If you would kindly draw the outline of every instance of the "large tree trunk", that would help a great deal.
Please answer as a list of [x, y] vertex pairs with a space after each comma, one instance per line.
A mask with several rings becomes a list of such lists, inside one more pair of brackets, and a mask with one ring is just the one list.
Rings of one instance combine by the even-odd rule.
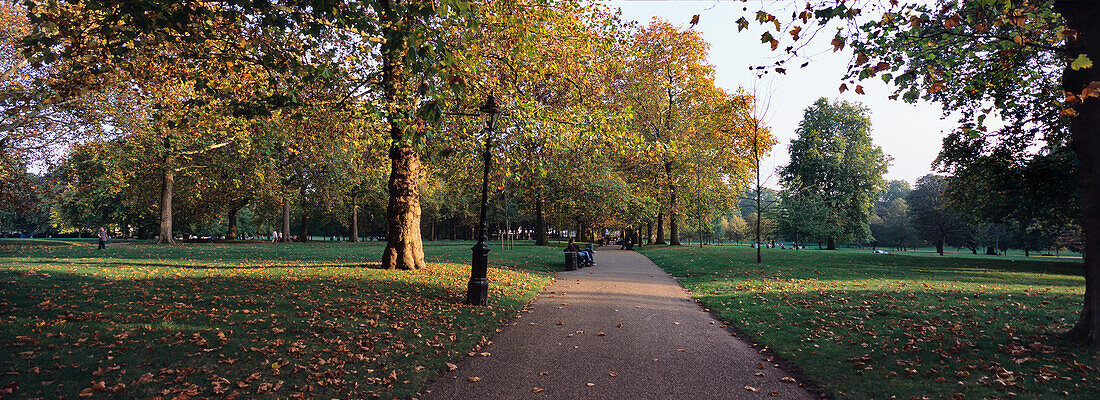
[[[1100, 347], [1100, 292], [1100, 235], [1100, 97], [1086, 97], [1082, 103], [1072, 106], [1077, 113], [1071, 122], [1072, 147], [1079, 161], [1079, 190], [1083, 215], [1082, 223], [1085, 243], [1083, 255], [1084, 264], [1085, 290], [1082, 311], [1076, 324], [1067, 334], [1067, 338], [1088, 343], [1095, 347]], [[1067, 27], [1077, 32], [1076, 36], [1070, 36], [1068, 46], [1072, 61], [1079, 54], [1086, 54], [1095, 64], [1100, 61], [1100, 6], [1098, 2], [1055, 0], [1054, 7], [1065, 19]], [[1063, 86], [1066, 91], [1081, 95], [1085, 87], [1100, 80], [1100, 67], [1095, 66], [1075, 71], [1067, 67], [1063, 74]]]
[[307, 242], [309, 239], [309, 220], [304, 209], [303, 208], [301, 221], [300, 232], [298, 239], [299, 242]]
[[288, 242], [290, 238], [289, 231], [290, 233], [290, 199], [289, 195], [284, 193], [283, 201], [282, 220], [281, 232], [280, 233], [281, 236], [279, 240], [281, 242]]
[[411, 13], [403, 13], [394, 9], [391, 0], [383, 0], [379, 2], [382, 36], [388, 38], [381, 44], [383, 98], [386, 105], [386, 120], [393, 143], [390, 149], [391, 171], [388, 187], [389, 199], [386, 218], [387, 228], [387, 245], [382, 258], [382, 267], [389, 269], [416, 270], [425, 266], [421, 233], [421, 211], [418, 184], [421, 165], [418, 154], [409, 142], [406, 132], [413, 132], [410, 124], [414, 123], [413, 111], [416, 100], [411, 94], [405, 62], [409, 49], [407, 38], [410, 22], [406, 18], [417, 18]]
[[986, 249], [985, 255], [998, 255], [998, 254], [994, 246], [987, 246]]
[[392, 169], [389, 181], [389, 201], [387, 211], [387, 246], [383, 254], [382, 267], [389, 269], [414, 270], [425, 267], [420, 227], [421, 213], [419, 198], [418, 180], [421, 166], [418, 154], [412, 147], [406, 144], [395, 144], [390, 152]]
[[656, 226], [656, 244], [665, 244], [664, 235], [664, 219], [663, 208], [659, 209]]
[[669, 216], [669, 246], [677, 246], [681, 245], [678, 236], [677, 205], [677, 186], [674, 182], [672, 175], [671, 162], [666, 162], [665, 167], [669, 182], [670, 197]]
[[536, 218], [535, 222], [536, 246], [548, 246], [548, 241], [547, 228], [545, 220], [545, 216], [543, 211], [544, 203], [541, 193], [537, 193], [536, 196]]
[[352, 213], [351, 217], [350, 226], [349, 238], [350, 242], [357, 243], [359, 242], [358, 217], [358, 206], [353, 197], [352, 208]]
[[162, 182], [160, 209], [161, 214], [160, 223], [160, 238], [158, 243], [169, 244], [174, 243], [173, 230], [173, 212], [172, 208], [174, 185], [174, 173], [170, 166], [165, 169]]
[[945, 241], [945, 236], [941, 235], [939, 239], [937, 240], [936, 245], [936, 250], [939, 255], [942, 256], [944, 255]]
[[835, 250], [837, 249], [836, 245], [835, 238], [830, 236], [831, 237], [828, 237], [826, 246], [826, 250]]
[[646, 240], [645, 244], [649, 244], [653, 243], [653, 222], [651, 221], [647, 221], [646, 226]]
[[228, 227], [226, 235], [226, 240], [236, 240], [238, 237], [238, 214], [240, 210], [244, 206], [238, 206], [240, 207], [234, 205], [230, 207], [227, 217], [228, 221]]
[[309, 218], [307, 210], [309, 209], [307, 202], [307, 192], [304, 184], [299, 190], [299, 197], [301, 217], [300, 230], [297, 241], [303, 243], [309, 241]]

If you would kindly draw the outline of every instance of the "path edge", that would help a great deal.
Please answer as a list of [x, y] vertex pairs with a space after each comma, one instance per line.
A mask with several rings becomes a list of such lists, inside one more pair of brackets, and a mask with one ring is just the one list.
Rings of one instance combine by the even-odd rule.
[[[534, 272], [548, 275], [550, 279], [546, 281], [531, 300], [522, 306], [513, 317], [497, 327], [491, 335], [486, 336], [484, 344], [480, 341], [466, 351], [459, 351], [460, 355], [458, 359], [445, 361], [455, 364], [467, 358], [467, 353], [479, 351], [482, 347], [494, 342], [494, 338], [503, 333], [506, 328], [513, 325], [528, 308], [541, 296], [542, 292], [546, 290], [549, 285], [557, 280], [559, 271], [543, 271], [541, 272], [531, 271], [526, 272]], [[432, 387], [450, 371], [442, 371], [424, 382], [423, 386], [413, 395], [408, 399], [418, 399], [430, 393], [424, 391]], [[509, 269], [518, 270], [514, 268], [507, 268]]]
[[683, 286], [678, 278], [670, 273], [651, 259], [645, 253], [636, 251], [671, 277], [682, 290], [690, 296], [699, 309], [710, 315], [714, 320], [719, 321], [722, 328], [738, 339], [750, 345], [752, 349], [761, 355], [770, 358], [769, 362], [776, 364], [798, 382], [798, 386], [812, 395], [824, 400], [837, 398], [827, 391], [815, 380], [811, 379], [805, 371], [785, 358], [771, 350], [770, 346], [759, 342], [755, 336], [747, 333], [729, 321], [722, 319], [716, 311], [702, 303], [700, 299], [696, 297], [694, 293]]

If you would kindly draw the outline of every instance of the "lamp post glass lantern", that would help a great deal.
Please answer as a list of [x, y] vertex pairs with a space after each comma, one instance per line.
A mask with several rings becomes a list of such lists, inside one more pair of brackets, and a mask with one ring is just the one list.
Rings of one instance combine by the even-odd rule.
[[472, 248], [473, 255], [471, 272], [471, 276], [468, 284], [467, 303], [473, 305], [487, 305], [488, 282], [487, 273], [488, 254], [490, 250], [486, 243], [488, 239], [487, 234], [486, 218], [488, 177], [490, 169], [491, 155], [491, 142], [494, 132], [494, 126], [501, 112], [496, 103], [494, 96], [490, 95], [479, 109], [485, 126], [485, 147], [483, 155], [483, 163], [484, 167], [483, 174], [481, 204], [480, 203], [479, 234], [478, 241]]

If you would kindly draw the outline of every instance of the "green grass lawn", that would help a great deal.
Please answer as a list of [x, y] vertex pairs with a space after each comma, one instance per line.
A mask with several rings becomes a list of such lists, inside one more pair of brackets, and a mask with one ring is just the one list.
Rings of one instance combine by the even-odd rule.
[[869, 251], [837, 251], [764, 249], [764, 264], [755, 263], [755, 248], [724, 246], [720, 247], [650, 247], [642, 251], [679, 280], [698, 299], [743, 333], [797, 366], [825, 390], [839, 398], [858, 399], [963, 398], [1055, 398], [1100, 399], [1100, 357], [1095, 352], [1058, 341], [1056, 334], [1070, 328], [1080, 310], [1084, 284], [1079, 263], [967, 257], [934, 257], [903, 254], [873, 254]]
[[317, 398], [410, 397], [457, 359], [471, 351], [533, 299], [550, 275], [532, 272], [560, 269], [560, 249], [525, 245], [491, 252], [490, 291], [491, 307], [463, 306], [469, 272], [470, 242], [426, 243], [427, 269], [416, 272], [376, 270], [382, 247], [380, 243], [358, 244], [323, 242], [304, 244], [249, 244], [119, 245], [100, 252], [91, 246], [0, 245], [0, 347], [7, 356], [0, 358], [0, 398], [108, 398], [173, 398], [181, 395], [223, 398]]
[[52, 238], [48, 239], [44, 238], [0, 238], [0, 246], [4, 247], [20, 245], [37, 246], [63, 246], [84, 245], [97, 246], [97, 238]]

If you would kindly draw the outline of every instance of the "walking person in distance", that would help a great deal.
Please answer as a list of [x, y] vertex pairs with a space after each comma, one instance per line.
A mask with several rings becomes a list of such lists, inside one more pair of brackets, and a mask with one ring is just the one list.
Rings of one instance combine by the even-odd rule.
[[106, 246], [107, 238], [107, 233], [104, 227], [100, 227], [97, 234], [98, 238], [98, 250], [104, 250]]

